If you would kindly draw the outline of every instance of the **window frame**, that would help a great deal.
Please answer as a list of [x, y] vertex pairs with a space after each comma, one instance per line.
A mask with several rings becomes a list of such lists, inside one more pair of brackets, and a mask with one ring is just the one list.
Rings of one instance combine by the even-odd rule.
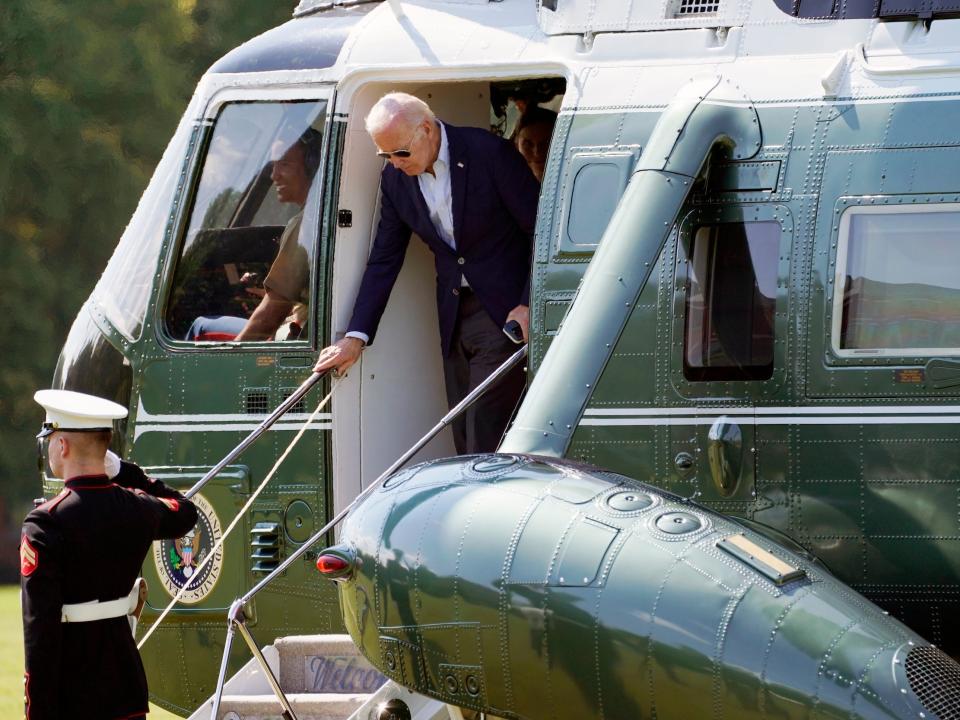
[[[787, 361], [790, 255], [793, 233], [793, 218], [786, 205], [766, 203], [742, 203], [717, 206], [701, 206], [690, 211], [679, 224], [674, 245], [674, 267], [671, 304], [672, 316], [671, 384], [681, 396], [691, 398], [743, 398], [755, 401], [773, 397], [786, 381]], [[689, 379], [684, 375], [689, 281], [692, 259], [689, 254], [695, 234], [701, 227], [719, 224], [777, 222], [781, 229], [778, 248], [777, 286], [774, 310], [773, 367], [770, 377], [763, 379], [713, 379], [701, 380]]]
[[[157, 279], [162, 275], [166, 253], [177, 230], [177, 209], [181, 201], [183, 180], [191, 171], [201, 133], [200, 124], [194, 114], [196, 101], [192, 100], [149, 180], [125, 229], [121, 234], [101, 275], [90, 294], [87, 305], [91, 316], [99, 328], [125, 350], [147, 337], [154, 314], [154, 298], [158, 291]], [[133, 316], [129, 311], [129, 297], [124, 298], [128, 308], [123, 308], [110, 288], [115, 270], [114, 263], [119, 263], [125, 254], [134, 250], [138, 251], [138, 262], [150, 269], [145, 273], [151, 277], [143, 286], [145, 290], [138, 313], [139, 324], [133, 332], [121, 319], [122, 315]], [[149, 220], [158, 221], [163, 227], [153, 227], [155, 247], [147, 235], [134, 236], [139, 224]]]
[[831, 354], [841, 364], [861, 364], [868, 359], [873, 364], [889, 360], [893, 364], [921, 364], [933, 357], [960, 357], [960, 348], [871, 348], [841, 349], [840, 344], [844, 302], [844, 280], [846, 271], [852, 218], [859, 215], [927, 214], [945, 212], [956, 212], [960, 218], [960, 201], [947, 201], [944, 195], [928, 196], [877, 197], [871, 196], [842, 198], [837, 205], [839, 215], [834, 242], [835, 248], [830, 259], [831, 271], [828, 279], [833, 288], [827, 292], [827, 319], [830, 330], [828, 346]]
[[[229, 88], [221, 90], [210, 98], [197, 125], [201, 131], [194, 154], [188, 182], [179, 198], [174, 232], [164, 250], [166, 257], [162, 273], [162, 283], [152, 315], [157, 339], [160, 346], [173, 352], [214, 352], [218, 354], [228, 352], [301, 351], [319, 348], [319, 336], [323, 331], [324, 321], [317, 315], [318, 293], [322, 283], [323, 269], [319, 267], [323, 225], [326, 204], [328, 155], [330, 150], [330, 131], [334, 118], [336, 86], [333, 82], [310, 87], [286, 88]], [[217, 119], [225, 106], [231, 104], [306, 102], [327, 102], [323, 113], [324, 125], [320, 161], [311, 195], [304, 209], [305, 218], [310, 212], [316, 227], [309, 287], [310, 306], [306, 339], [206, 342], [195, 342], [172, 336], [167, 329], [166, 318], [172, 287], [194, 207], [193, 201], [204, 167]]]
[[559, 225], [556, 244], [553, 255], [554, 260], [564, 259], [588, 263], [599, 246], [599, 240], [595, 243], [589, 244], [575, 243], [569, 234], [569, 225], [574, 213], [573, 200], [579, 173], [591, 165], [609, 165], [615, 167], [619, 174], [617, 196], [611, 218], [616, 210], [616, 206], [625, 191], [642, 149], [640, 145], [620, 145], [604, 147], [571, 148], [565, 161], [564, 180], [561, 195]]

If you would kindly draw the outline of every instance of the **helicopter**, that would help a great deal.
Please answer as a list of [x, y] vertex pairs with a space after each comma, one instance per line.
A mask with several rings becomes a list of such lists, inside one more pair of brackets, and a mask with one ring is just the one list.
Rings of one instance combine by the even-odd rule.
[[[792, 713], [878, 717], [953, 717], [960, 705], [956, 671], [960, 464], [960, 173], [960, 18], [948, 0], [838, 3], [818, 0], [671, 0], [657, 4], [577, 0], [329, 2], [302, 0], [290, 21], [230, 51], [205, 73], [113, 256], [68, 334], [53, 385], [109, 397], [131, 409], [117, 449], [172, 487], [189, 488], [299, 385], [323, 346], [343, 336], [376, 226], [381, 162], [362, 122], [385, 92], [404, 91], [424, 99], [442, 120], [510, 135], [524, 105], [558, 110], [543, 178], [532, 262], [528, 388], [497, 455], [456, 459], [450, 434], [442, 433], [418, 453], [416, 471], [403, 470], [243, 609], [260, 638], [349, 632], [369, 663], [395, 683], [449, 706], [500, 717], [676, 717]], [[195, 498], [202, 517], [192, 537], [157, 547], [143, 570], [150, 586], [143, 622], [155, 619], [179, 589], [188, 588], [143, 652], [153, 701], [186, 715], [213, 692], [227, 609], [360, 494], [446, 409], [430, 254], [413, 242], [374, 343], [346, 378], [322, 382]], [[204, 318], [236, 318], [242, 328], [263, 301], [263, 283], [286, 236], [306, 267], [296, 319], [255, 338], [198, 330]], [[737, 660], [737, 613], [728, 604], [745, 582], [771, 601], [753, 609], [770, 638], [750, 661]], [[614, 618], [631, 611], [632, 593], [652, 582], [673, 598], [673, 634]], [[716, 583], [708, 588], [629, 563], [620, 548], [636, 546], [649, 559], [657, 548]], [[826, 620], [810, 611], [779, 645], [777, 632], [793, 603], [835, 609], [837, 632], [822, 642]], [[217, 553], [210, 552], [298, 430], [307, 430]], [[424, 526], [453, 543], [456, 533], [439, 520], [452, 515], [478, 531], [460, 534], [454, 558], [424, 551]], [[297, 146], [307, 186], [294, 199], [277, 180], [277, 166]], [[342, 555], [353, 573], [332, 584], [313, 567], [324, 552]], [[528, 527], [536, 560], [534, 576], [515, 575]], [[499, 564], [464, 568], [456, 560], [499, 547]], [[833, 662], [846, 641], [870, 650], [869, 661]], [[610, 657], [628, 657], [640, 674], [628, 677], [605, 669]], [[567, 557], [582, 574], [572, 584], [558, 574]], [[811, 670], [790, 685], [773, 668]], [[500, 513], [483, 492], [529, 514]], [[603, 591], [617, 577], [630, 577], [620, 595]], [[425, 506], [447, 509], [425, 520], [416, 513]], [[311, 413], [330, 390], [333, 403]], [[388, 525], [399, 538], [383, 545]]]

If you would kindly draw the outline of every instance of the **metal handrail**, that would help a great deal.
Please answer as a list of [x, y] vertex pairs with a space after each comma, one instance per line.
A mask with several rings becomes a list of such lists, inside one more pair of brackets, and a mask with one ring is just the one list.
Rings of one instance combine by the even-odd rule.
[[297, 720], [294, 710], [261, 652], [247, 626], [243, 608], [255, 595], [284, 571], [340, 522], [356, 506], [381, 486], [384, 481], [400, 468], [431, 440], [488, 390], [491, 386], [527, 355], [527, 345], [524, 344], [459, 403], [446, 414], [422, 437], [393, 463], [370, 485], [358, 495], [355, 499], [249, 591], [231, 604], [228, 614], [228, 628], [210, 719], [215, 720], [219, 713], [229, 656], [235, 632], [239, 630], [283, 708], [284, 720]]

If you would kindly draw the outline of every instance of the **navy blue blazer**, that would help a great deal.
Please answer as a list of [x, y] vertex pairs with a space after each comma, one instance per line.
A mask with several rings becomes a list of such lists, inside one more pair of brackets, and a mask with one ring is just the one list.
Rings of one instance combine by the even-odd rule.
[[368, 334], [371, 344], [403, 261], [412, 231], [421, 237], [434, 253], [437, 277], [437, 301], [443, 355], [449, 353], [458, 310], [461, 276], [465, 277], [485, 310], [499, 327], [503, 325], [510, 310], [529, 303], [530, 264], [540, 185], [513, 144], [479, 128], [457, 128], [444, 122], [449, 149], [455, 250], [445, 243], [434, 228], [417, 179], [387, 164], [381, 175], [381, 217], [348, 329]]

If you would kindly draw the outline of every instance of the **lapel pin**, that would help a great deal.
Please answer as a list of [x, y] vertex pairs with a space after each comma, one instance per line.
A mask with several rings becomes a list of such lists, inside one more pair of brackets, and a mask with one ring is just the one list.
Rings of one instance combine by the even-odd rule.
[[457, 162], [457, 166], [460, 168], [463, 168], [464, 166], [465, 165], [461, 162]]

